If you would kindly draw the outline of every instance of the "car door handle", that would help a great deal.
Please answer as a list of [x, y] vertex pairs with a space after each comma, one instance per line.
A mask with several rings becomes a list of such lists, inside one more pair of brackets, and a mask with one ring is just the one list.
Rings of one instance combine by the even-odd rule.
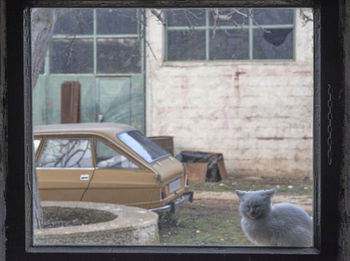
[[88, 181], [89, 179], [89, 174], [83, 174], [81, 175], [80, 176], [80, 180], [83, 181]]

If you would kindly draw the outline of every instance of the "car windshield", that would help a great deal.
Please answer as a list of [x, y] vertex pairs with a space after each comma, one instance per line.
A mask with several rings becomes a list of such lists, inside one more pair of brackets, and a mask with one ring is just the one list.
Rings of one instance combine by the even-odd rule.
[[124, 132], [118, 135], [119, 139], [136, 153], [149, 163], [151, 163], [159, 159], [170, 155], [168, 152], [159, 146], [151, 140], [145, 136], [139, 131], [135, 130]]

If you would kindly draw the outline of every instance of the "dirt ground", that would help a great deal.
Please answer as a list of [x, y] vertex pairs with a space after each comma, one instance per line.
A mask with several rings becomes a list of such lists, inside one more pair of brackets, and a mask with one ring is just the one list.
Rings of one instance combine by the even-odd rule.
[[[237, 197], [234, 193], [228, 192], [215, 192], [210, 191], [206, 192], [196, 192], [194, 198], [194, 199], [200, 201], [198, 202], [209, 200], [208, 202], [209, 206], [211, 200], [212, 204], [218, 205], [222, 205], [224, 203], [220, 201], [227, 201], [227, 200], [231, 202], [231, 204], [239, 205], [239, 202]], [[308, 197], [304, 195], [300, 196], [292, 195], [277, 195], [273, 197], [273, 203], [287, 202], [299, 205], [301, 207], [305, 210], [308, 211], [312, 211], [312, 198]]]
[[[185, 203], [177, 208], [175, 214], [166, 215], [162, 215], [159, 220], [159, 234], [161, 245], [199, 245], [222, 246], [226, 245], [235, 246], [249, 246], [251, 244], [242, 232], [240, 224], [241, 218], [238, 211], [239, 201], [234, 191], [238, 189], [241, 190], [255, 190], [275, 188], [278, 190], [273, 198], [273, 203], [284, 202], [289, 202], [300, 206], [312, 216], [312, 182], [308, 180], [280, 179], [259, 179], [251, 180], [234, 178], [230, 178], [219, 182], [208, 183], [210, 182], [194, 183], [190, 184], [190, 188], [194, 193], [194, 198], [192, 203]], [[105, 213], [87, 213], [78, 209], [73, 212], [69, 211], [63, 211], [64, 216], [57, 217], [55, 208], [44, 210], [44, 215], [47, 219], [46, 227], [52, 227], [70, 225], [79, 225], [104, 221], [113, 218], [108, 216], [101, 215]]]

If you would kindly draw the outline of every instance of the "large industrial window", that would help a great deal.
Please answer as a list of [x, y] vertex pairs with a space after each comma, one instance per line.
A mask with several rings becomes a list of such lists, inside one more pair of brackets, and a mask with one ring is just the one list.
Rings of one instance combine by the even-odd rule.
[[165, 11], [166, 22], [165, 49], [165, 60], [172, 61], [228, 60], [291, 60], [295, 58], [294, 50], [295, 36], [295, 14], [296, 10], [291, 8], [284, 9], [262, 8], [264, 9], [232, 8], [208, 8], [206, 9], [174, 9]]
[[48, 59], [46, 71], [52, 74], [113, 74], [140, 73], [142, 65], [141, 58], [142, 41], [140, 37], [142, 24], [142, 15], [138, 9], [109, 9], [62, 9], [61, 14], [62, 16], [55, 25]]

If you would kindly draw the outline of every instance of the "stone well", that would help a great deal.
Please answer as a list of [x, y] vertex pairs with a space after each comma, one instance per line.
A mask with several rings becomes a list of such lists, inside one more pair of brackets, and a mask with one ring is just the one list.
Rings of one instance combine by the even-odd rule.
[[68, 202], [58, 201], [56, 202], [42, 201], [42, 207], [58, 207], [81, 208], [92, 209], [110, 212], [118, 217], [110, 221], [85, 225], [61, 227], [54, 228], [38, 229], [34, 231], [34, 245], [154, 245], [159, 244], [158, 223], [158, 214], [141, 208], [124, 206], [112, 204], [95, 203], [85, 202]]

